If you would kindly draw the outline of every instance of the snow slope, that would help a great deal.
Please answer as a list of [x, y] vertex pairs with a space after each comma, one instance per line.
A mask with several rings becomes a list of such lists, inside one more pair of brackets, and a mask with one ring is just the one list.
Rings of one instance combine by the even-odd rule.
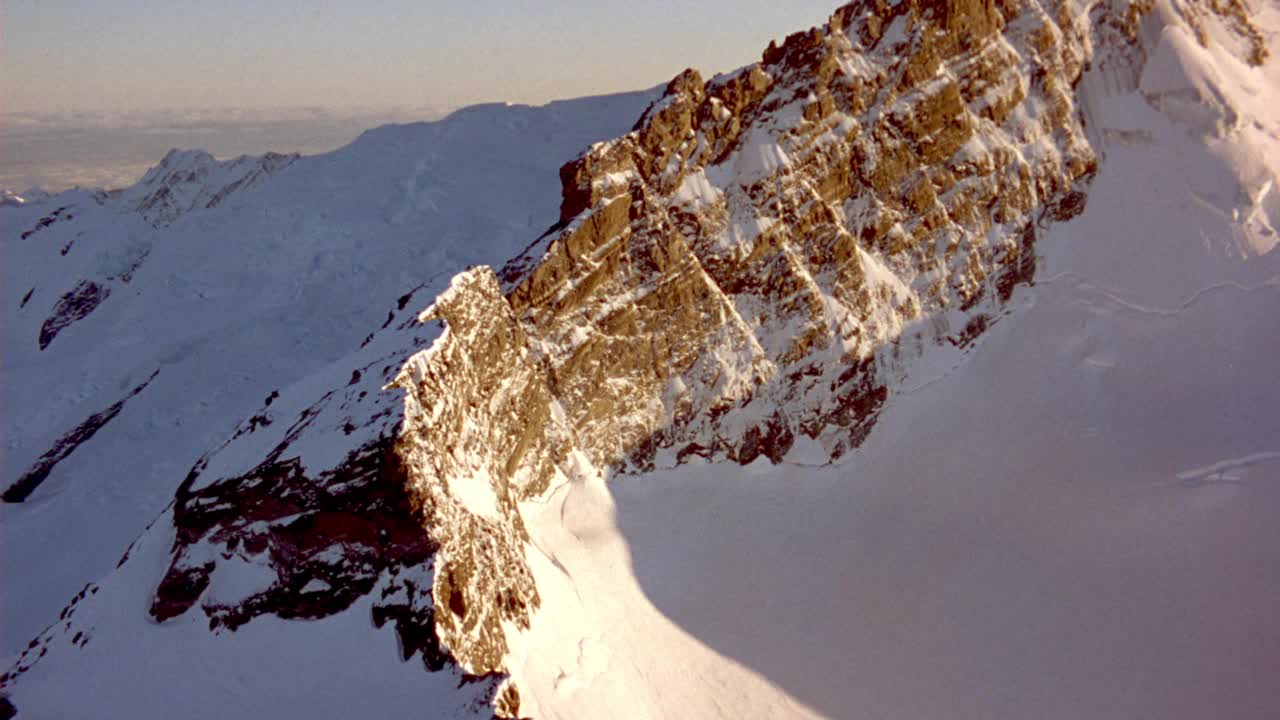
[[419, 664], [399, 661], [393, 629], [373, 630], [369, 623], [369, 599], [359, 601], [351, 611], [325, 620], [302, 623], [268, 617], [234, 632], [213, 633], [200, 618], [185, 618], [159, 627], [145, 615], [153, 585], [168, 559], [173, 531], [145, 534], [119, 572], [89, 586], [67, 612], [38, 637], [31, 656], [46, 654], [59, 664], [55, 672], [31, 672], [15, 702], [20, 717], [65, 718], [108, 717], [218, 719], [233, 717], [294, 718], [421, 717], [424, 712], [439, 718], [489, 716], [485, 686], [463, 687], [458, 671], [428, 674]]
[[[204, 209], [211, 188], [225, 188], [226, 168], [211, 167], [203, 153], [173, 153], [138, 186], [117, 196], [75, 190], [41, 202], [0, 209], [0, 391], [4, 408], [0, 470], [6, 488], [60, 447], [71, 449], [23, 503], [0, 505], [0, 554], [9, 583], [0, 598], [0, 648], [11, 652], [29, 640], [83, 584], [104, 576], [142, 528], [162, 511], [196, 458], [220, 443], [271, 394], [350, 353], [395, 310], [399, 296], [425, 285], [428, 298], [455, 271], [470, 263], [500, 261], [536, 238], [556, 212], [560, 190], [552, 179], [560, 164], [594, 141], [624, 132], [652, 96], [649, 92], [530, 106], [491, 105], [465, 109], [440, 122], [378, 128], [332, 154], [303, 158]], [[177, 203], [145, 205], [152, 210], [194, 207], [191, 213], [164, 216], [169, 226], [152, 227], [140, 203], [156, 196], [156, 181], [179, 180], [166, 195]], [[154, 374], [151, 383], [96, 432], [64, 442], [92, 416], [101, 414]], [[41, 349], [42, 328], [58, 311], [72, 319]]]

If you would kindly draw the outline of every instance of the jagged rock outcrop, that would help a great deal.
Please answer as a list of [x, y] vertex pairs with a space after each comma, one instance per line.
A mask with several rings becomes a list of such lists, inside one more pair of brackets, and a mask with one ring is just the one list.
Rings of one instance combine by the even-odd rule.
[[[1072, 92], [1089, 58], [1088, 26], [1063, 2], [912, 1], [895, 4], [865, 0], [838, 9], [826, 27], [792, 35], [749, 68], [706, 82], [693, 70], [679, 75], [627, 136], [598, 145], [563, 169], [564, 199], [559, 227], [496, 275], [485, 267], [462, 274], [423, 319], [443, 319], [448, 330], [431, 350], [409, 361], [396, 383], [408, 393], [402, 448], [414, 492], [428, 499], [431, 533], [446, 551], [437, 557], [436, 598], [464, 596], [466, 612], [438, 626], [443, 644], [472, 672], [493, 671], [503, 628], [527, 624], [537, 592], [524, 588], [520, 517], [512, 501], [537, 497], [563, 476], [614, 468], [644, 470], [696, 456], [748, 463], [762, 456], [780, 462], [800, 441], [835, 459], [862, 442], [908, 362], [930, 343], [968, 344], [992, 322], [1017, 285], [1033, 280], [1037, 233], [1043, 224], [1079, 214], [1095, 163]], [[496, 515], [440, 514], [439, 507], [466, 508], [477, 484], [498, 500]], [[474, 602], [500, 591], [485, 617]]]
[[[173, 561], [157, 588], [149, 612], [159, 622], [178, 616], [198, 605], [212, 628], [235, 628], [265, 613], [287, 618], [322, 618], [347, 609], [357, 599], [376, 591], [384, 598], [399, 597], [402, 602], [380, 604], [382, 621], [396, 621], [408, 656], [421, 648], [424, 662], [437, 670], [443, 661], [437, 648], [422, 639], [422, 622], [431, 627], [431, 605], [424, 592], [430, 585], [430, 562], [437, 550], [409, 493], [404, 465], [394, 446], [401, 424], [395, 396], [379, 390], [422, 339], [407, 328], [408, 336], [390, 354], [372, 347], [344, 385], [301, 407], [282, 407], [278, 392], [269, 396], [260, 411], [244, 421], [228, 443], [199, 460], [177, 491], [172, 510], [175, 531]], [[248, 445], [264, 448], [256, 463], [246, 467], [240, 450]], [[218, 590], [219, 578], [235, 591]], [[235, 578], [238, 572], [253, 581]]]
[[[450, 555], [428, 528], [445, 522], [430, 519], [437, 509], [414, 492], [407, 473], [407, 455], [401, 451], [404, 401], [400, 394], [382, 390], [414, 353], [429, 344], [429, 329], [414, 322], [409, 292], [391, 309], [385, 330], [370, 337], [348, 365], [335, 365], [316, 387], [332, 387], [311, 402], [305, 393], [270, 393], [260, 410], [240, 424], [231, 440], [198, 460], [178, 490], [171, 510], [174, 536], [170, 565], [156, 586], [148, 613], [159, 623], [192, 613], [202, 614], [213, 632], [232, 632], [257, 618], [320, 619], [346, 611], [363, 598], [371, 598], [370, 619], [375, 627], [393, 626], [403, 661], [418, 657], [427, 672], [456, 671], [450, 653], [441, 646], [437, 624], [450, 622], [463, 598], [433, 593], [439, 559]], [[487, 672], [464, 674], [459, 679], [473, 686], [467, 692], [499, 702], [505, 676]], [[471, 602], [478, 611], [489, 606], [488, 597]], [[469, 580], [454, 570], [455, 583], [463, 586]], [[502, 541], [518, 548], [518, 538], [503, 536]], [[488, 546], [485, 559], [497, 550]]]
[[[403, 472], [387, 441], [369, 443], [350, 454], [338, 467], [311, 478], [297, 458], [281, 459], [277, 452], [245, 476], [225, 479], [196, 491], [181, 488], [175, 506], [176, 543], [184, 550], [158, 588], [150, 614], [162, 621], [186, 612], [209, 586], [214, 567], [213, 558], [200, 556], [197, 551], [211, 543], [227, 552], [266, 557], [277, 576], [273, 583], [246, 598], [208, 598], [203, 607], [211, 628], [225, 626], [232, 630], [256, 616], [269, 612], [284, 618], [322, 618], [348, 607], [355, 599], [368, 593], [384, 571], [427, 564], [435, 550], [419, 522], [415, 522], [402, 484]], [[236, 503], [224, 502], [229, 487], [236, 493]], [[198, 468], [188, 480], [198, 479]]]
[[571, 427], [586, 428], [583, 451], [600, 467], [624, 459], [647, 468], [660, 448], [749, 462], [762, 453], [777, 461], [800, 434], [820, 442], [833, 458], [854, 447], [874, 417], [874, 400], [901, 345], [959, 333], [978, 315], [990, 312], [1032, 275], [1036, 222], [1081, 210], [1080, 185], [1096, 167], [1070, 95], [1085, 63], [1084, 25], [1052, 4], [1026, 3], [1015, 8], [986, 3], [849, 4], [835, 14], [826, 30], [795, 34], [757, 65], [706, 85], [691, 71], [676, 79], [629, 137], [598, 147], [566, 169], [565, 229], [502, 272], [508, 300], [542, 360]]
[[[407, 467], [420, 469], [428, 477], [448, 479], [443, 483], [409, 481], [411, 490], [431, 521], [428, 526], [440, 547], [433, 593], [440, 605], [450, 611], [438, 613], [436, 627], [469, 672], [484, 673], [500, 671], [506, 650], [503, 623], [525, 628], [540, 599], [522, 553], [527, 537], [516, 502], [548, 486], [558, 448], [570, 445], [552, 415], [551, 400], [542, 370], [528, 349], [528, 340], [501, 295], [492, 272], [485, 269], [460, 275], [425, 315], [467, 328], [468, 334], [449, 339], [435, 352], [415, 356], [403, 369], [395, 384], [406, 390], [405, 425], [397, 447]], [[490, 415], [524, 419], [518, 428], [486, 421]], [[507, 370], [501, 377], [491, 371], [499, 366]]]

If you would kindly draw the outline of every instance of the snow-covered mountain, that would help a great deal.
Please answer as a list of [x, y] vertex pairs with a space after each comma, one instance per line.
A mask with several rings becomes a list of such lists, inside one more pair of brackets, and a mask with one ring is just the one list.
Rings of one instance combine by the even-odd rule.
[[298, 159], [297, 155], [266, 154], [260, 157], [244, 156], [220, 163], [206, 152], [197, 150], [172, 150], [136, 184], [122, 193], [120, 200], [126, 207], [137, 212], [152, 225], [168, 224], [194, 209], [215, 207], [235, 193], [253, 188]]
[[170, 172], [153, 171], [149, 181], [119, 194], [75, 190], [36, 205], [0, 209], [4, 261], [0, 265], [0, 385], [6, 410], [0, 417], [5, 445], [0, 460], [5, 493], [24, 502], [0, 505], [0, 541], [7, 574], [23, 577], [0, 594], [5, 653], [20, 650], [87, 581], [106, 575], [141, 529], [165, 509], [196, 458], [230, 438], [240, 420], [256, 412], [267, 397], [345, 358], [398, 314], [413, 314], [406, 294], [431, 297], [470, 262], [499, 262], [523, 248], [552, 222], [560, 199], [555, 173], [564, 160], [592, 142], [625, 131], [654, 95], [640, 93], [530, 107], [496, 105], [470, 108], [437, 123], [381, 127], [335, 153], [298, 159], [258, 186], [231, 194], [214, 208], [198, 207], [166, 226], [154, 227], [133, 202], [171, 186], [182, 197], [213, 196], [228, 183], [220, 172], [206, 189], [162, 184]]
[[[4, 602], [13, 665], [0, 682], [21, 714], [207, 717], [394, 715], [540, 717], [1274, 717], [1280, 703], [1270, 672], [1280, 666], [1278, 485], [1280, 394], [1270, 359], [1279, 346], [1280, 117], [1280, 8], [1259, 1], [861, 0], [837, 9], [828, 24], [769, 47], [758, 64], [707, 81], [689, 70], [661, 92], [529, 108], [473, 108], [432, 126], [379, 129], [331, 156], [298, 159], [209, 208], [224, 171], [197, 173], [168, 228], [141, 219], [138, 188], [113, 198], [86, 195], [34, 235], [5, 239], [5, 402], [38, 419], [6, 420], [6, 455], [5, 558], [28, 585]], [[63, 265], [49, 250], [87, 230], [109, 240], [94, 259]], [[206, 160], [173, 154], [148, 179], [170, 184]], [[24, 298], [10, 279], [18, 260], [38, 282]], [[73, 319], [42, 343], [48, 313]]]

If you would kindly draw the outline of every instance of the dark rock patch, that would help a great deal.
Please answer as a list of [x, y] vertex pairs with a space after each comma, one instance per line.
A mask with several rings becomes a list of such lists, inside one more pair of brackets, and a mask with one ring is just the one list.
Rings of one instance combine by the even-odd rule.
[[21, 233], [21, 239], [25, 240], [45, 229], [62, 219], [73, 219], [74, 216], [67, 214], [68, 207], [64, 206], [55, 210], [49, 215], [42, 218], [30, 229]]
[[[217, 567], [194, 558], [204, 557], [197, 546], [214, 547], [225, 556], [235, 555], [270, 568], [277, 576], [272, 586], [230, 606], [209, 600], [202, 608], [213, 627], [234, 630], [258, 616], [270, 614], [283, 618], [316, 619], [339, 613], [373, 590], [376, 582], [388, 570], [423, 566], [436, 550], [407, 494], [405, 473], [388, 437], [353, 450], [339, 467], [314, 477], [308, 475], [297, 458], [271, 457], [244, 476], [227, 479], [193, 492], [189, 488], [199, 473], [193, 473], [179, 490], [173, 513], [176, 532], [173, 561], [154, 595], [150, 613], [161, 622], [189, 611], [200, 599]], [[432, 622], [418, 598], [398, 605], [388, 600], [380, 611], [383, 622], [395, 619], [402, 641], [417, 649], [425, 647], [414, 622]]]
[[103, 411], [92, 415], [71, 431], [61, 437], [53, 447], [39, 458], [35, 464], [6, 489], [1, 497], [5, 503], [19, 503], [24, 501], [42, 484], [57, 465], [76, 450], [82, 444], [91, 438], [122, 411], [127, 401], [141, 393], [158, 375], [158, 369], [150, 378], [136, 387], [126, 396]]
[[83, 280], [63, 296], [54, 307], [51, 314], [42, 325], [39, 336], [39, 347], [41, 351], [45, 350], [58, 335], [66, 328], [91, 314], [110, 294], [110, 287], [95, 282]]

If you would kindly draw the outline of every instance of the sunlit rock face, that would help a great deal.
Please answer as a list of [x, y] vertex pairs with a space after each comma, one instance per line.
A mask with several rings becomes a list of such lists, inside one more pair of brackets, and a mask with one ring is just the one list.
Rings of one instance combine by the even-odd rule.
[[[834, 459], [861, 444], [908, 363], [931, 343], [968, 344], [997, 318], [1016, 285], [1033, 281], [1037, 231], [1081, 212], [1096, 164], [1073, 95], [1090, 53], [1087, 21], [1055, 3], [857, 3], [838, 9], [826, 27], [792, 35], [750, 67], [707, 81], [691, 70], [679, 75], [627, 136], [595, 146], [562, 170], [564, 197], [559, 227], [497, 274], [482, 267], [462, 275], [424, 318], [445, 320], [447, 332], [430, 350], [410, 360], [397, 382], [410, 395], [401, 445], [413, 489], [430, 509], [432, 535], [439, 543], [436, 598], [461, 596], [463, 612], [437, 625], [443, 643], [472, 671], [498, 670], [503, 626], [522, 627], [538, 603], [518, 546], [523, 530], [515, 501], [539, 496], [561, 479], [594, 469], [646, 470], [699, 457], [749, 463], [762, 456], [778, 462], [800, 445], [809, 456]], [[463, 488], [480, 482], [497, 500], [495, 513], [470, 512]]]
[[603, 467], [624, 460], [643, 470], [665, 449], [679, 459], [693, 454], [749, 462], [763, 454], [777, 461], [800, 436], [816, 442], [833, 458], [856, 446], [871, 424], [898, 365], [920, 344], [958, 337], [991, 319], [1017, 283], [1032, 279], [1037, 224], [1071, 216], [1084, 207], [1083, 183], [1096, 167], [1070, 93], [1086, 62], [1086, 25], [1049, 4], [856, 4], [840, 9], [825, 29], [793, 35], [756, 65], [706, 83], [690, 70], [675, 80], [629, 136], [596, 147], [565, 169], [564, 229], [502, 271], [507, 300], [545, 368], [550, 389], [591, 462]]

